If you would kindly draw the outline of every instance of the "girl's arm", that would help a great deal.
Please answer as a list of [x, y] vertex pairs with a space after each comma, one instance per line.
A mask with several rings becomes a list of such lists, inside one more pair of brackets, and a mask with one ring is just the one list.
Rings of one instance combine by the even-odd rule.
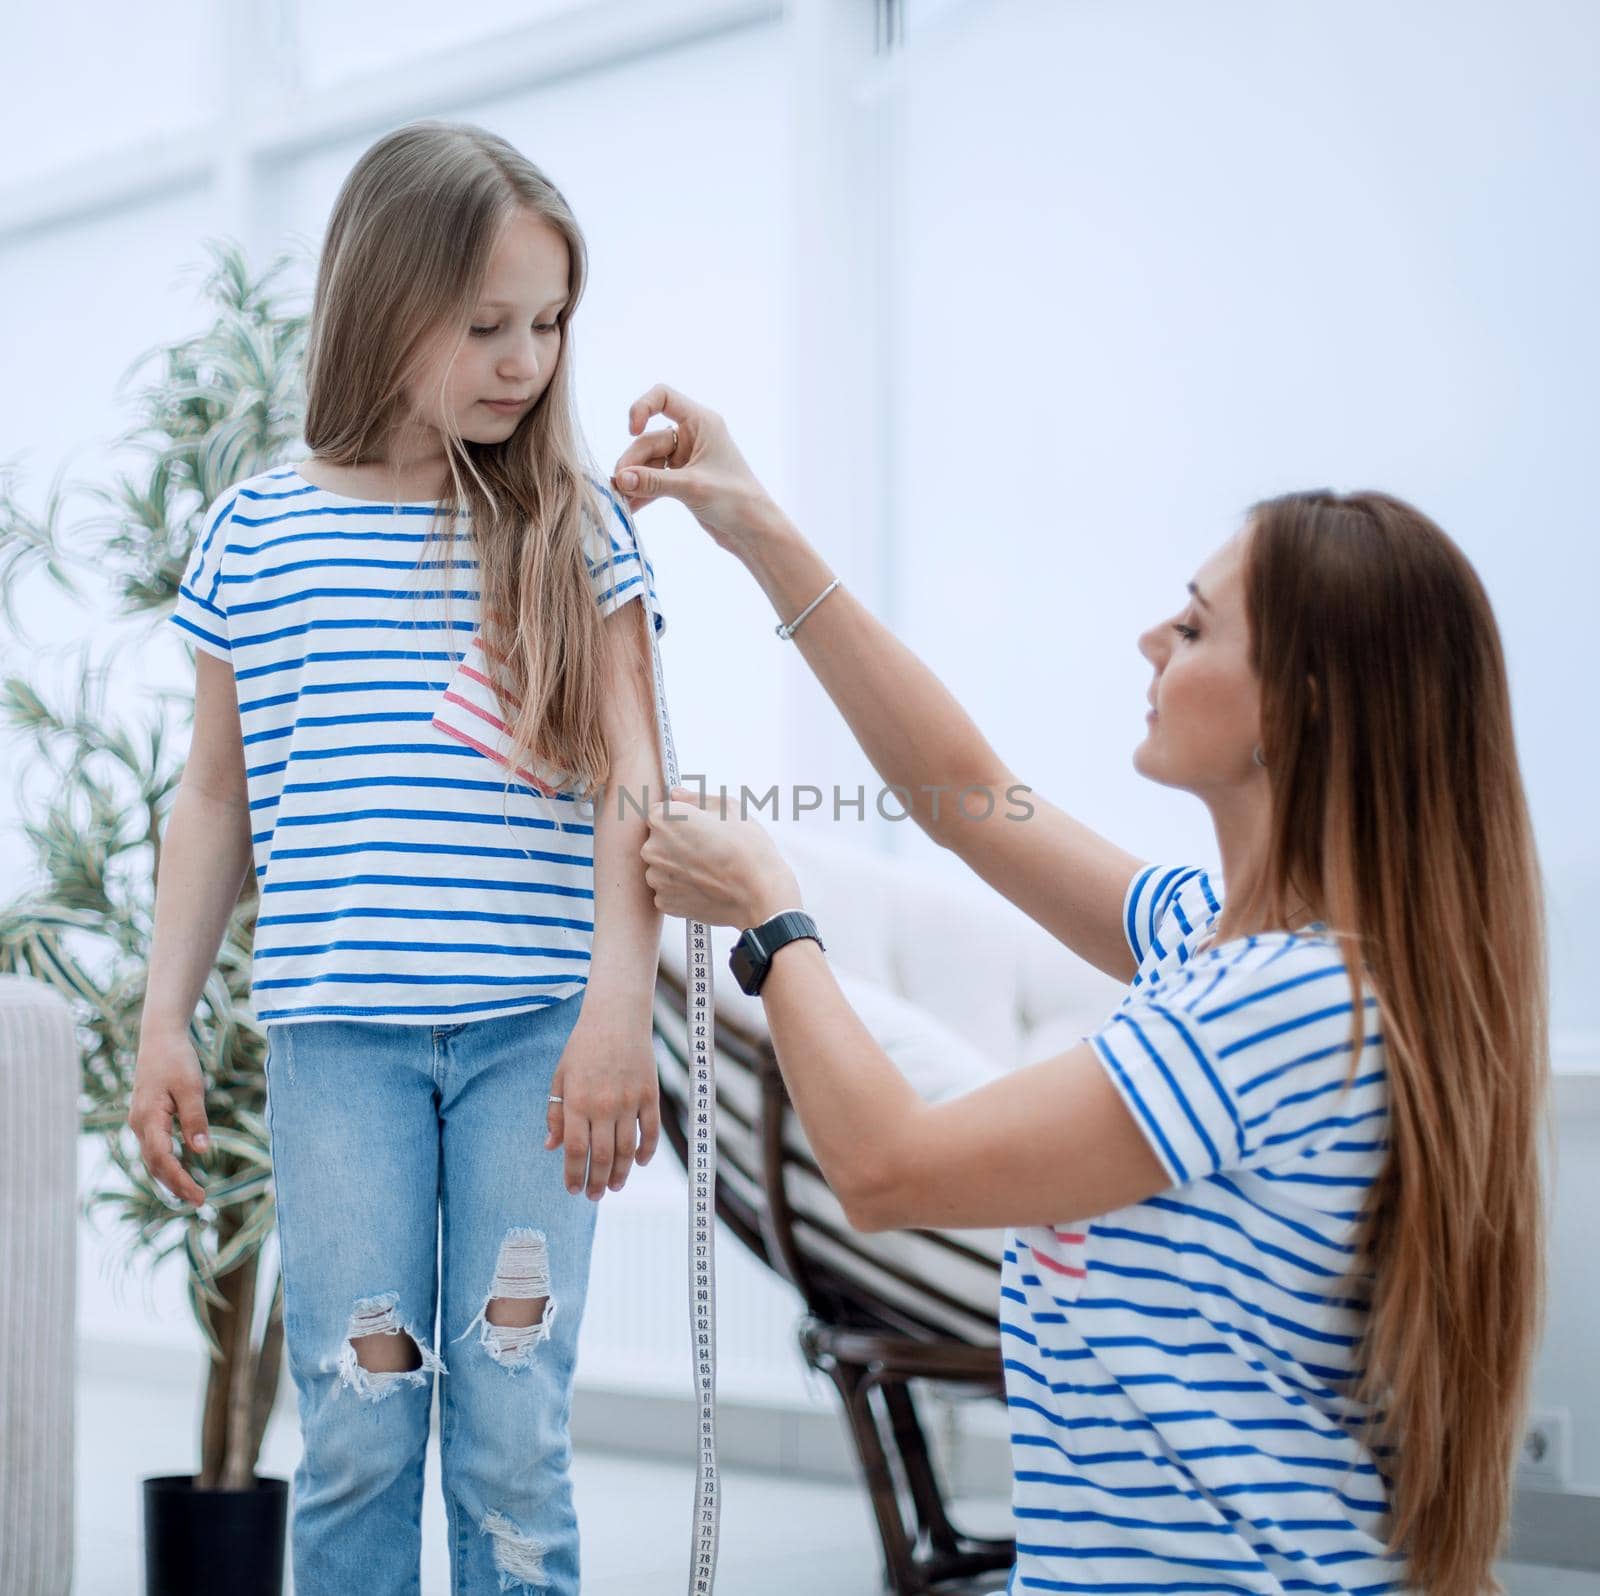
[[175, 801], [163, 834], [154, 923], [133, 1088], [127, 1117], [149, 1173], [177, 1196], [199, 1206], [205, 1194], [171, 1151], [172, 1120], [176, 1116], [189, 1147], [197, 1148], [206, 1129], [203, 1080], [188, 1031], [201, 991], [214, 965], [229, 920], [253, 864], [247, 789], [233, 667], [203, 650], [196, 650], [195, 716], [190, 749]]
[[[1131, 981], [1136, 969], [1121, 922], [1127, 886], [1145, 862], [1025, 788], [1014, 802], [1010, 793], [1022, 783], [935, 674], [843, 585], [828, 594], [791, 637], [885, 784], [905, 791], [918, 826], [1078, 955], [1121, 981]], [[716, 542], [742, 561], [768, 596], [778, 619], [791, 621], [826, 588], [834, 575], [827, 563], [761, 487], [729, 436], [721, 416], [660, 385], [633, 404], [629, 429], [638, 434], [652, 415], [663, 413], [678, 425], [643, 433], [618, 461], [615, 482], [634, 509], [661, 495], [676, 498], [689, 507]], [[988, 799], [969, 793], [964, 811], [958, 792], [978, 788]]]
[[565, 1145], [567, 1187], [597, 1200], [607, 1188], [620, 1191], [635, 1162], [648, 1163], [660, 1138], [659, 1093], [653, 1044], [653, 1008], [662, 920], [645, 881], [639, 851], [649, 831], [643, 810], [664, 791], [651, 682], [653, 663], [644, 626], [651, 624], [645, 603], [629, 601], [602, 621], [607, 641], [606, 685], [602, 721], [612, 764], [610, 781], [595, 799], [593, 943], [585, 998], [551, 1090], [565, 1101], [549, 1104], [549, 1147]]

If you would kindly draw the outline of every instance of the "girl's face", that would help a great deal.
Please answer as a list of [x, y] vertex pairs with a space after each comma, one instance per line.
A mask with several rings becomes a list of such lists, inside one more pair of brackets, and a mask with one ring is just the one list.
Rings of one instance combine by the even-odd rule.
[[[410, 395], [412, 408], [427, 425], [444, 432], [446, 413], [462, 437], [474, 443], [497, 443], [508, 437], [542, 396], [557, 368], [563, 335], [557, 319], [568, 298], [569, 250], [563, 235], [542, 216], [518, 210], [507, 221], [494, 245], [482, 290], [460, 349], [450, 361], [456, 330], [449, 329]], [[514, 401], [503, 407], [492, 401]], [[443, 379], [443, 409], [439, 399]]]
[[1188, 601], [1177, 613], [1151, 627], [1139, 638], [1139, 649], [1156, 669], [1149, 696], [1154, 709], [1146, 736], [1133, 753], [1135, 769], [1152, 780], [1203, 795], [1239, 790], [1266, 780], [1267, 771], [1254, 762], [1253, 751], [1259, 739], [1260, 688], [1247, 658], [1248, 637], [1242, 574], [1250, 529], [1245, 528], [1208, 559], [1193, 578]]

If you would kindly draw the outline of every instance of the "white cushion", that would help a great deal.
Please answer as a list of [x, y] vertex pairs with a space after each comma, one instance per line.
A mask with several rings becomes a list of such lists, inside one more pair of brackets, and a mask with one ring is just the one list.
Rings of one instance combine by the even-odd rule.
[[[931, 1013], [869, 978], [837, 967], [833, 973], [845, 998], [865, 1026], [922, 1098], [931, 1102], [942, 1101], [1005, 1074], [1005, 1070]], [[743, 993], [726, 961], [739, 932], [736, 928], [712, 927], [714, 1016], [723, 1014], [761, 1038], [769, 1035], [762, 998]], [[686, 951], [683, 921], [668, 919], [663, 928], [661, 962], [681, 979], [685, 970]], [[828, 932], [822, 935], [831, 955]]]
[[870, 980], [842, 970], [836, 976], [840, 989], [856, 1015], [922, 1099], [939, 1103], [1003, 1076], [1006, 1071], [932, 1014]]

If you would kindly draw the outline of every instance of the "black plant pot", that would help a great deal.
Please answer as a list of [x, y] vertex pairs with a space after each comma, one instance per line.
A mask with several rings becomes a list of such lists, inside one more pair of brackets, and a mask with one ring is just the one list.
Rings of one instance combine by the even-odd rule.
[[146, 1583], [144, 1596], [207, 1596], [224, 1589], [232, 1596], [282, 1596], [288, 1483], [285, 1478], [256, 1476], [251, 1488], [196, 1490], [192, 1474], [143, 1478]]

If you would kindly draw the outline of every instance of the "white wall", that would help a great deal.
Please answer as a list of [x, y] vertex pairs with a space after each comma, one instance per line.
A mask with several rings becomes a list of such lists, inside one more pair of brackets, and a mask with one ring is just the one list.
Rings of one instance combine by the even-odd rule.
[[[205, 193], [192, 187], [131, 207], [83, 215], [62, 226], [0, 242], [0, 337], [8, 380], [0, 384], [0, 455], [19, 500], [38, 521], [46, 519], [51, 491], [60, 484], [58, 536], [68, 555], [86, 556], [101, 540], [92, 523], [107, 513], [89, 486], [113, 487], [120, 467], [138, 484], [146, 463], [131, 447], [116, 448], [112, 440], [133, 422], [132, 394], [161, 373], [160, 361], [150, 361], [122, 387], [127, 370], [150, 347], [187, 336], [197, 329], [198, 240], [213, 221]], [[166, 624], [118, 622], [114, 597], [94, 569], [67, 565], [85, 600], [75, 600], [37, 571], [20, 583], [15, 608], [27, 632], [0, 631], [0, 672], [22, 674], [42, 691], [52, 707], [70, 709], [77, 699], [80, 646], [89, 645], [91, 661], [104, 663], [106, 638], [118, 638], [134, 668], [112, 672], [105, 686], [110, 714], [138, 725], [150, 716], [149, 688], [192, 688], [192, 672]], [[33, 853], [20, 832], [22, 819], [42, 812], [48, 774], [33, 765], [23, 738], [0, 728], [0, 893], [7, 901], [35, 882]], [[25, 766], [35, 802], [18, 790]]]
[[206, 0], [170, 0], [156, 8], [120, 7], [8, 6], [0, 17], [0, 185], [61, 171], [78, 161], [103, 159], [128, 145], [161, 138], [193, 127], [207, 112], [219, 89], [217, 43]]
[[897, 108], [900, 194], [893, 531], [902, 635], [940, 670], [1030, 782], [1145, 856], [1214, 857], [1204, 809], [1131, 773], [1151, 671], [1134, 646], [1139, 631], [1183, 602], [1183, 584], [1254, 499], [1300, 486], [1382, 487], [1415, 501], [1459, 541], [1489, 588], [1509, 658], [1520, 755], [1553, 899], [1556, 1023], [1574, 1046], [1600, 1040], [1600, 930], [1586, 907], [1600, 886], [1591, 792], [1599, 768], [1588, 688], [1590, 612], [1600, 566], [1590, 468], [1598, 422], [1600, 223], [1588, 199], [1600, 183], [1600, 10], [1559, 0], [1414, 0], [1413, 4], [1099, 3], [993, 0], [933, 20], [884, 91]]

